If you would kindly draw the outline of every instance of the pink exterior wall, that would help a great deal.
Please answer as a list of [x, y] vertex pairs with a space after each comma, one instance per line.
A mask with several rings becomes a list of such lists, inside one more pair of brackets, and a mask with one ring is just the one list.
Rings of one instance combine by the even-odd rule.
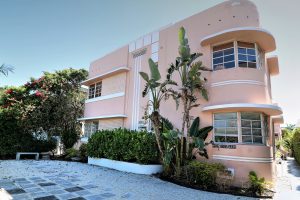
[[[101, 74], [115, 69], [122, 66], [128, 67], [129, 71], [107, 77], [102, 80], [102, 84], [103, 96], [114, 94], [120, 92], [124, 92], [124, 96], [118, 97], [86, 103], [84, 118], [111, 115], [123, 114], [127, 117], [121, 118], [125, 128], [137, 129], [139, 123], [142, 119], [148, 99], [150, 98], [142, 98], [142, 92], [145, 83], [138, 74], [139, 71], [149, 72], [148, 61], [150, 57], [157, 59], [162, 77], [166, 77], [166, 70], [178, 55], [178, 30], [182, 26], [186, 29], [191, 51], [204, 53], [201, 59], [206, 67], [212, 68], [212, 48], [212, 44], [201, 46], [202, 39], [212, 34], [229, 29], [240, 27], [260, 27], [259, 20], [259, 16], [256, 7], [252, 2], [245, 0], [231, 0], [223, 3], [176, 23], [161, 30], [147, 35], [140, 38], [134, 42], [111, 53], [91, 63], [89, 78], [95, 77]], [[209, 101], [199, 100], [201, 106], [192, 110], [191, 113], [194, 117], [200, 116], [201, 120], [201, 126], [213, 125], [213, 112], [209, 111], [203, 112], [202, 109], [207, 106], [214, 105], [240, 103], [263, 104], [271, 105], [272, 103], [270, 75], [268, 69], [267, 63], [264, 59], [263, 64], [260, 69], [242, 68], [238, 67], [210, 72], [203, 72], [208, 81], [206, 86], [209, 93]], [[258, 172], [259, 175], [264, 176], [267, 180], [271, 180], [274, 175], [274, 166], [273, 162], [274, 156], [274, 136], [272, 128], [270, 128], [269, 135], [266, 139], [266, 144], [262, 145], [255, 145], [237, 144], [235, 149], [221, 149], [209, 147], [208, 149], [210, 158], [208, 162], [222, 162], [227, 166], [235, 169], [235, 183], [238, 184], [240, 179], [247, 178], [249, 171], [253, 170]], [[174, 101], [170, 99], [166, 102], [162, 102], [161, 109], [161, 114], [169, 119], [174, 124], [176, 128], [181, 128], [182, 118], [182, 108], [175, 110], [176, 106]], [[256, 42], [252, 34], [243, 36], [243, 41], [250, 42]], [[232, 35], [232, 38], [228, 41], [236, 41], [236, 35]], [[208, 141], [213, 140], [213, 132], [209, 136]], [[269, 128], [272, 127], [271, 121], [269, 116]], [[254, 111], [261, 112], [265, 112], [258, 108]], [[241, 109], [237, 111], [245, 111], [248, 109]], [[173, 78], [178, 81], [178, 76]], [[253, 159], [251, 162], [246, 160]], [[221, 110], [217, 112], [225, 112]]]

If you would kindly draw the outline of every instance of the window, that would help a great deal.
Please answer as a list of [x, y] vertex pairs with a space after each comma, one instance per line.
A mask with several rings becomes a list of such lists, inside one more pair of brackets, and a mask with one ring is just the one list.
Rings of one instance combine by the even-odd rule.
[[218, 70], [222, 69], [233, 68], [235, 67], [235, 62], [234, 47], [234, 43], [232, 42], [230, 43], [229, 43], [213, 47], [213, 66], [214, 70]]
[[237, 113], [220, 113], [214, 115], [214, 126], [215, 142], [219, 142], [236, 143], [238, 142], [238, 137], [237, 118]]
[[238, 63], [239, 67], [250, 68], [256, 68], [256, 49], [254, 44], [253, 43], [237, 42], [238, 46]]
[[95, 84], [89, 86], [89, 99], [101, 96], [102, 86], [102, 82], [102, 81]]
[[87, 138], [92, 137], [90, 136], [98, 130], [98, 121], [93, 121], [95, 122], [86, 122], [84, 126], [84, 137], [89, 137]]
[[242, 142], [245, 143], [263, 143], [262, 140], [262, 123], [261, 114], [259, 113], [242, 112], [241, 114], [241, 118]]
[[255, 43], [251, 43], [236, 41], [238, 42], [232, 42], [216, 46], [213, 47], [213, 70], [217, 70], [233, 68], [237, 66], [244, 68], [258, 68], [262, 66], [263, 65], [262, 60], [263, 62], [264, 57], [261, 50], [260, 49]]
[[214, 114], [214, 141], [224, 143], [250, 143], [263, 144], [263, 121], [261, 113], [251, 112], [240, 112], [236, 113], [218, 113]]

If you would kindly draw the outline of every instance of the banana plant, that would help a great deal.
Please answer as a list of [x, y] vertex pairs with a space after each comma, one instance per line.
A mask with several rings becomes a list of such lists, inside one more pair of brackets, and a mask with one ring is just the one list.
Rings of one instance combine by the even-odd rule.
[[[206, 157], [208, 160], [208, 156], [207, 151], [205, 147], [208, 145], [213, 143], [213, 141], [208, 142], [210, 143], [205, 142], [207, 138], [210, 131], [212, 131], [213, 127], [212, 126], [202, 127], [204, 128], [199, 128], [200, 124], [200, 119], [198, 116], [193, 122], [190, 129], [190, 135], [192, 139], [191, 146], [190, 151], [191, 149], [190, 155], [191, 155], [195, 156], [196, 154]], [[193, 150], [194, 149], [196, 150]]]
[[14, 68], [10, 66], [8, 66], [4, 64], [3, 63], [0, 67], [0, 74], [4, 74], [2, 75], [7, 76], [9, 72], [13, 72]]
[[149, 98], [148, 105], [148, 106], [152, 107], [152, 112], [144, 117], [146, 118], [144, 119], [150, 119], [153, 125], [155, 135], [161, 158], [162, 160], [163, 158], [163, 150], [161, 142], [161, 116], [159, 111], [160, 109], [160, 105], [162, 100], [167, 100], [172, 95], [174, 99], [177, 92], [172, 89], [173, 88], [168, 88], [169, 85], [177, 85], [175, 81], [169, 80], [160, 81], [161, 77], [158, 67], [158, 64], [156, 63], [150, 58], [148, 61], [149, 65], [150, 73], [150, 75], [144, 72], [139, 72], [141, 76], [144, 80], [146, 82], [145, 87], [142, 93], [143, 98], [144, 97], [148, 94], [150, 94], [152, 98]]

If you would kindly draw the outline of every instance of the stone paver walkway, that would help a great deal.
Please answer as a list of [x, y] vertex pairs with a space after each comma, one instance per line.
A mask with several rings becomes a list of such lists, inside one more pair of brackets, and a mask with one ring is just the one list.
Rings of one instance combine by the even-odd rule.
[[199, 200], [203, 199], [212, 200], [235, 199], [250, 199], [252, 198], [241, 197], [223, 194], [218, 194], [186, 188], [163, 181], [155, 177], [125, 173], [100, 167], [92, 166], [86, 164], [73, 162], [53, 161], [27, 161], [0, 161], [0, 188], [4, 188], [15, 200], [25, 200], [29, 199], [40, 200], [53, 200], [62, 199], [85, 200], [121, 199], [140, 200], [144, 199], [151, 200], [182, 200], [186, 199], [191, 200]]
[[286, 200], [300, 200], [300, 167], [293, 158], [288, 158], [287, 161], [282, 161], [282, 164], [277, 164], [277, 173], [276, 192], [274, 196], [274, 199], [279, 200], [285, 199]]

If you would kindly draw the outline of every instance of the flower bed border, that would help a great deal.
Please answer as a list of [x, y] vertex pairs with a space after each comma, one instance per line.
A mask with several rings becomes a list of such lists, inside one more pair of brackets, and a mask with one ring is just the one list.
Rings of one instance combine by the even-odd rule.
[[163, 169], [162, 165], [157, 165], [159, 164], [153, 165], [148, 165], [133, 163], [121, 161], [119, 161], [103, 158], [96, 158], [88, 157], [88, 164], [93, 165], [104, 167], [117, 170], [120, 171], [133, 173], [137, 174], [141, 174], [148, 175], [160, 173], [164, 170]]

